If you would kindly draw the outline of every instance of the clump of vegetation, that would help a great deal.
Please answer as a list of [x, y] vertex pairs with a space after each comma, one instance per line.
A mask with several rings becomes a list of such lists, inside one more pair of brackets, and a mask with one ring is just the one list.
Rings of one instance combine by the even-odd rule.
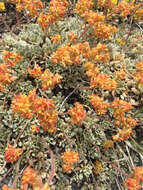
[[[77, 189], [86, 190], [122, 189], [135, 190], [140, 189], [143, 185], [143, 169], [142, 165], [143, 157], [142, 113], [143, 75], [143, 39], [142, 35], [143, 3], [137, 0], [107, 0], [79, 0], [75, 2], [64, 0], [53, 0], [46, 2], [39, 0], [9, 0], [0, 2], [1, 22], [5, 29], [0, 40], [0, 139], [0, 180], [2, 190], [26, 190], [30, 189], [37, 190], [63, 190]], [[15, 23], [12, 28], [7, 22], [8, 7], [14, 7], [11, 11], [15, 13]]]

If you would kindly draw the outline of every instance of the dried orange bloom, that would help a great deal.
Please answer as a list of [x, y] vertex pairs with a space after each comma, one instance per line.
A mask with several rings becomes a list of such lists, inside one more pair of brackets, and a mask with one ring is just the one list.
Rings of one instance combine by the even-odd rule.
[[126, 178], [125, 183], [125, 187], [129, 190], [137, 190], [141, 188], [141, 186], [140, 186], [138, 181], [136, 179], [132, 178]]
[[33, 69], [27, 68], [28, 71], [31, 76], [35, 78], [40, 78], [40, 77], [42, 74], [41, 67], [37, 66]]
[[4, 51], [3, 54], [3, 59], [7, 66], [8, 65], [10, 67], [14, 67], [18, 62], [22, 61], [23, 57], [18, 53], [6, 51]]
[[9, 144], [8, 145], [8, 146], [5, 150], [4, 158], [7, 163], [10, 163], [8, 162], [12, 163], [17, 161], [21, 155], [22, 153], [22, 149], [20, 148], [15, 148]]
[[36, 125], [31, 125], [30, 128], [31, 126], [32, 133], [38, 133], [40, 131], [40, 127]]
[[14, 99], [12, 101], [11, 108], [14, 112], [18, 114], [18, 113], [22, 116], [20, 117], [29, 118], [33, 117], [33, 112], [32, 114], [31, 106], [32, 102], [30, 102], [28, 96], [24, 94], [17, 94], [19, 95], [14, 94]]
[[75, 10], [74, 11], [75, 13], [81, 15], [79, 16], [84, 17], [85, 13], [87, 13], [89, 10], [90, 9], [92, 8], [94, 4], [92, 0], [86, 1], [88, 0], [78, 0], [78, 2], [76, 4]]
[[94, 173], [97, 175], [104, 171], [104, 169], [102, 165], [102, 162], [97, 160], [96, 161], [94, 164]]
[[123, 141], [128, 139], [128, 137], [129, 139], [132, 134], [133, 133], [131, 128], [126, 128], [124, 129], [118, 129], [119, 132], [116, 134], [118, 135], [112, 136], [113, 140], [118, 141]]
[[27, 189], [27, 185], [31, 185], [34, 187], [32, 188], [37, 187], [41, 187], [43, 186], [42, 181], [40, 176], [38, 176], [37, 172], [33, 169], [29, 167], [28, 167], [24, 170], [23, 175], [21, 180], [22, 190], [26, 190]]
[[56, 73], [55, 75], [46, 69], [42, 74], [40, 77], [40, 78], [42, 82], [42, 89], [45, 90], [50, 89], [48, 88], [52, 89], [56, 86], [55, 85], [60, 83], [62, 78], [62, 76], [60, 76], [60, 75]]
[[55, 35], [51, 37], [51, 41], [55, 43], [60, 43], [61, 39], [61, 35], [57, 34], [58, 35]]
[[109, 103], [104, 101], [104, 99], [100, 97], [93, 94], [92, 94], [88, 97], [90, 98], [90, 102], [94, 108], [94, 110], [95, 110], [97, 114], [102, 115], [100, 114], [105, 114], [107, 111], [108, 106], [109, 108]]
[[66, 150], [66, 152], [62, 153], [61, 157], [63, 162], [66, 164], [63, 166], [64, 171], [67, 172], [71, 171], [72, 169], [73, 164], [77, 163], [79, 160], [79, 156], [77, 152], [74, 152]]
[[112, 148], [114, 146], [114, 142], [111, 140], [105, 140], [104, 149], [107, 150], [110, 148]]
[[137, 167], [132, 170], [134, 170], [135, 178], [136, 179], [141, 182], [143, 183], [143, 167], [141, 166], [139, 167]]
[[86, 118], [86, 114], [85, 110], [84, 110], [82, 105], [77, 102], [75, 102], [74, 105], [75, 107], [74, 108], [70, 108], [68, 111], [69, 114], [73, 123], [79, 125], [81, 125], [83, 120]]
[[3, 185], [2, 188], [2, 190], [21, 190], [19, 189], [11, 188], [6, 185]]

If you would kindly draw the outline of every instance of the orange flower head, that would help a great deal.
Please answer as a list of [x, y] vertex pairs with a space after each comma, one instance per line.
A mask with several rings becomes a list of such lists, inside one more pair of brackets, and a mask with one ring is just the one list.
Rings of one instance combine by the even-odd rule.
[[96, 175], [99, 174], [104, 171], [102, 164], [102, 162], [97, 160], [94, 164], [94, 172]]
[[78, 152], [74, 152], [67, 150], [65, 151], [67, 152], [62, 153], [61, 157], [63, 161], [66, 165], [67, 166], [71, 166], [79, 161], [79, 159]]
[[143, 167], [141, 166], [139, 167], [137, 167], [132, 170], [134, 170], [135, 178], [141, 182], [143, 182]]
[[20, 148], [15, 148], [9, 144], [8, 145], [8, 146], [5, 150], [4, 158], [7, 163], [12, 163], [17, 161], [21, 155], [22, 153], [22, 149]]
[[33, 133], [38, 133], [40, 131], [40, 127], [36, 125], [31, 125], [32, 134]]
[[18, 62], [22, 61], [23, 57], [18, 53], [6, 51], [3, 52], [3, 57], [4, 61], [6, 64], [7, 65], [10, 67], [14, 67]]
[[114, 142], [111, 140], [105, 140], [104, 149], [107, 150], [112, 147], [114, 146]]
[[132, 134], [133, 133], [131, 128], [126, 128], [128, 129], [124, 128], [126, 129], [117, 129], [120, 131], [116, 134], [118, 135], [112, 136], [113, 140], [118, 141], [123, 141], [128, 139], [128, 137], [129, 139]]
[[40, 175], [39, 177], [37, 173], [34, 169], [33, 169], [29, 167], [28, 167], [24, 170], [23, 175], [21, 180], [21, 184], [23, 188], [24, 189], [25, 189], [27, 185], [32, 185], [34, 187], [39, 187], [37, 186], [42, 187], [43, 185], [41, 179]]
[[125, 183], [126, 188], [129, 190], [138, 190], [140, 187], [141, 189], [141, 187], [136, 179], [132, 178], [126, 178]]
[[70, 114], [71, 118], [71, 119], [74, 124], [81, 125], [83, 120], [86, 118], [86, 114], [85, 110], [84, 110], [82, 105], [77, 102], [75, 102], [74, 105], [75, 107], [74, 108], [70, 108], [68, 112]]
[[21, 189], [10, 188], [6, 185], [3, 185], [2, 188], [2, 190], [19, 190]]
[[90, 100], [90, 101], [93, 107], [97, 114], [102, 115], [100, 114], [105, 114], [107, 111], [108, 106], [109, 108], [109, 103], [104, 101], [102, 97], [97, 96], [93, 94], [92, 94], [89, 96]]

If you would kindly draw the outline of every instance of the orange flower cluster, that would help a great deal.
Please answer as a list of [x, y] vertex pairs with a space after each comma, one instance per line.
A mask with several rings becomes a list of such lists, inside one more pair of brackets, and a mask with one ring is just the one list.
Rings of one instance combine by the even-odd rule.
[[77, 152], [68, 151], [68, 149], [66, 152], [62, 153], [61, 157], [63, 161], [65, 164], [63, 166], [64, 171], [67, 172], [71, 171], [72, 169], [73, 164], [77, 163], [79, 161], [79, 157]]
[[81, 57], [81, 56], [89, 60], [95, 61], [98, 62], [106, 62], [110, 60], [109, 50], [108, 50], [107, 46], [100, 43], [94, 48], [90, 49], [88, 42], [84, 42], [86, 43], [78, 43], [74, 45], [67, 44], [61, 47], [60, 46], [56, 52], [54, 52], [54, 53], [52, 57], [51, 56], [51, 61], [56, 64], [60, 64], [59, 63], [63, 64], [63, 66], [68, 65], [72, 65], [73, 63], [80, 64], [82, 60]]
[[111, 140], [105, 140], [104, 149], [107, 150], [112, 147], [114, 146], [114, 142]]
[[12, 102], [11, 109], [16, 113], [20, 113], [21, 117], [27, 118], [31, 119], [29, 118], [33, 117], [33, 114], [31, 108], [31, 103], [27, 95], [23, 94], [17, 94], [19, 95], [14, 94], [14, 98]]
[[29, 167], [28, 167], [24, 170], [23, 175], [21, 181], [22, 188], [23, 190], [27, 189], [27, 185], [32, 185], [33, 187], [40, 186], [40, 187], [42, 186], [42, 182], [40, 176], [38, 176], [37, 172], [33, 169]]
[[[90, 2], [86, 0], [79, 0], [76, 5], [75, 12], [76, 13], [80, 15], [80, 16], [84, 18], [85, 22], [89, 22], [88, 23], [92, 28], [93, 26], [95, 36], [98, 38], [102, 39], [105, 38], [109, 39], [111, 34], [117, 32], [117, 28], [115, 26], [111, 26], [111, 25], [105, 23], [105, 15], [104, 17], [103, 13], [97, 13], [92, 10], [90, 10], [92, 7], [93, 6], [93, 2]], [[107, 4], [111, 6], [111, 3]]]
[[125, 73], [124, 69], [122, 69], [116, 72], [115, 73], [115, 74], [117, 78], [118, 81], [119, 79], [119, 81], [124, 79], [126, 75], [126, 71]]
[[55, 106], [53, 102], [53, 100], [47, 99], [41, 98], [43, 97], [36, 96], [36, 89], [33, 89], [33, 90], [29, 92], [28, 96], [24, 94], [14, 95], [14, 98], [12, 102], [11, 109], [16, 113], [21, 113], [19, 114], [23, 117], [31, 118], [32, 117], [37, 117], [40, 125], [42, 126], [43, 130], [47, 131], [51, 133], [55, 132], [56, 130], [56, 125], [57, 119], [58, 117], [57, 112], [54, 108]]
[[78, 44], [74, 45], [67, 44], [63, 46], [58, 48], [59, 49], [55, 52], [54, 53], [52, 57], [51, 56], [51, 61], [56, 64], [62, 63], [61, 64], [64, 66], [68, 65], [72, 65], [73, 63], [73, 62], [77, 64], [80, 64], [81, 61], [79, 47], [78, 49]]
[[77, 34], [75, 34], [72, 32], [68, 34], [68, 39], [70, 43], [72, 43], [76, 42], [77, 36]]
[[94, 173], [97, 175], [104, 171], [102, 164], [102, 162], [98, 160], [96, 160], [96, 162], [94, 164]]
[[111, 38], [111, 34], [113, 34], [117, 32], [117, 28], [114, 26], [109, 25], [111, 24], [101, 23], [95, 23], [94, 27], [93, 25], [94, 29], [94, 33], [97, 38], [104, 39], [102, 38], [110, 39]]
[[4, 51], [3, 54], [3, 59], [5, 63], [7, 66], [12, 67], [16, 66], [17, 63], [21, 61], [22, 61], [23, 57], [18, 53], [6, 51]]
[[42, 10], [44, 6], [43, 5], [42, 1], [38, 0], [7, 0], [10, 2], [16, 4], [16, 7], [18, 11], [22, 11], [27, 10], [28, 14], [29, 15], [33, 17], [38, 16], [39, 12], [40, 11]]
[[129, 190], [137, 190], [142, 187], [141, 186], [140, 184], [143, 184], [143, 167], [140, 166], [140, 167], [133, 168], [134, 174], [133, 172], [133, 177], [131, 178], [126, 178], [125, 183], [126, 188]]
[[50, 190], [49, 185], [48, 187], [48, 183], [45, 183], [45, 186], [42, 182], [42, 179], [41, 178], [35, 170], [29, 167], [28, 167], [24, 170], [23, 175], [21, 180], [22, 190], [27, 190], [28, 185], [31, 185], [33, 188], [33, 190]]
[[139, 62], [136, 63], [137, 70], [138, 71], [134, 73], [134, 80], [138, 82], [138, 86], [139, 88], [143, 86], [143, 61]]
[[41, 26], [44, 31], [49, 25], [50, 24], [54, 22], [56, 22], [60, 20], [65, 16], [67, 7], [68, 7], [69, 3], [65, 0], [51, 0], [49, 4], [49, 9], [47, 13], [48, 14], [40, 13], [40, 14], [38, 18], [37, 22], [40, 23]]
[[61, 40], [61, 35], [57, 34], [59, 35], [55, 35], [51, 37], [51, 41], [54, 43], [59, 43]]
[[119, 3], [113, 10], [113, 12], [118, 13], [120, 13], [120, 16], [124, 18], [129, 15], [131, 14], [131, 13], [134, 9], [134, 7], [132, 3], [129, 3], [124, 0], [123, 0], [120, 2]]
[[30, 128], [31, 126], [32, 133], [38, 133], [40, 131], [40, 127], [36, 125], [31, 125]]
[[99, 73], [99, 69], [98, 67], [94, 65], [95, 64], [91, 62], [87, 62], [83, 65], [86, 70], [86, 73], [90, 79], [90, 88], [101, 88], [101, 89], [114, 91], [117, 87], [117, 83], [115, 79], [112, 79], [108, 76], [110, 75]]
[[75, 107], [74, 108], [70, 108], [68, 111], [69, 114], [73, 123], [79, 125], [81, 125], [83, 120], [86, 118], [86, 114], [85, 110], [84, 110], [82, 105], [77, 102], [75, 102], [74, 105]]
[[78, 3], [77, 1], [76, 6], [74, 12], [78, 14], [82, 17], [86, 16], [85, 15], [85, 12], [86, 14], [89, 10], [90, 9], [92, 8], [94, 4], [92, 0], [86, 1], [88, 0], [78, 0]]
[[125, 117], [125, 113], [131, 110], [132, 109], [132, 105], [130, 103], [123, 100], [121, 100], [118, 98], [116, 98], [111, 104], [111, 108], [113, 108], [114, 112], [113, 117], [114, 115], [115, 120], [115, 124], [119, 127], [122, 127], [122, 129], [118, 129], [118, 131], [119, 131], [117, 135], [113, 136], [113, 139], [116, 140], [122, 141], [127, 139], [131, 136], [132, 132], [132, 128], [134, 128], [137, 124], [137, 120], [135, 120], [131, 117]]
[[107, 111], [108, 106], [109, 108], [109, 103], [104, 101], [102, 97], [97, 96], [93, 94], [92, 94], [89, 96], [90, 100], [90, 101], [95, 110], [97, 114], [102, 115], [100, 114], [105, 114]]
[[10, 188], [6, 185], [3, 185], [2, 190], [19, 190], [21, 189]]
[[5, 89], [5, 85], [9, 84], [15, 80], [17, 78], [11, 75], [12, 71], [6, 64], [0, 64], [0, 91], [4, 91]]
[[126, 188], [129, 190], [137, 190], [141, 188], [141, 187], [136, 179], [132, 178], [126, 178], [125, 183]]
[[100, 88], [106, 90], [112, 91], [116, 90], [117, 86], [117, 83], [115, 79], [112, 79], [108, 76], [110, 75], [104, 74], [98, 74], [96, 77], [92, 78], [91, 79], [90, 84], [90, 88]]
[[4, 158], [7, 163], [10, 163], [8, 162], [12, 163], [17, 161], [21, 155], [22, 153], [22, 149], [20, 148], [15, 148], [9, 144], [8, 145], [8, 146], [5, 150]]
[[96, 65], [95, 67], [95, 64], [91, 62], [87, 62], [82, 66], [84, 67], [86, 71], [86, 75], [91, 79], [95, 77], [99, 74], [99, 69]]
[[47, 69], [42, 73], [41, 69], [40, 67], [36, 67], [33, 69], [28, 68], [28, 71], [32, 77], [39, 78], [42, 82], [42, 86], [43, 88], [41, 89], [45, 90], [50, 89], [48, 88], [52, 89], [56, 86], [55, 85], [60, 83], [62, 78], [62, 76], [60, 76], [60, 75], [56, 73], [55, 75], [52, 73]]
[[[28, 167], [24, 170], [21, 181], [21, 190], [26, 190], [28, 189], [28, 185], [32, 186], [33, 190], [50, 190], [50, 188], [48, 184], [48, 183], [43, 184], [42, 181], [40, 174], [39, 176], [38, 174], [35, 170], [29, 167]], [[6, 185], [3, 185], [2, 190], [20, 190], [20, 189], [10, 188]]]
[[22, 56], [18, 53], [6, 51], [4, 51], [3, 54], [3, 58], [4, 64], [0, 64], [0, 91], [4, 91], [5, 90], [5, 86], [6, 84], [10, 84], [12, 82], [17, 78], [11, 75], [13, 71], [12, 70], [10, 67], [14, 67], [15, 65], [23, 59]]
[[98, 0], [98, 4], [100, 7], [104, 7], [106, 9], [112, 9], [115, 5], [116, 4], [112, 1], [114, 0]]
[[138, 7], [142, 7], [142, 4], [140, 3], [136, 5], [134, 9], [135, 10], [136, 10], [134, 15], [134, 19], [138, 21], [143, 19], [143, 9]]

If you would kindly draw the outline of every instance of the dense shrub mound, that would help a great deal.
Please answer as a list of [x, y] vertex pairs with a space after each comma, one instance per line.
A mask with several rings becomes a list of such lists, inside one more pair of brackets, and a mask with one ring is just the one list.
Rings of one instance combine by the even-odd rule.
[[143, 35], [142, 23], [143, 17], [143, 2], [136, 0], [80, 0], [76, 1], [58, 0], [45, 1], [35, 0], [8, 0], [0, 3], [0, 25], [2, 26], [0, 40], [0, 184], [2, 190], [64, 190], [90, 190], [123, 189], [134, 190], [141, 189], [143, 185], [143, 129], [142, 124], [143, 118]]

